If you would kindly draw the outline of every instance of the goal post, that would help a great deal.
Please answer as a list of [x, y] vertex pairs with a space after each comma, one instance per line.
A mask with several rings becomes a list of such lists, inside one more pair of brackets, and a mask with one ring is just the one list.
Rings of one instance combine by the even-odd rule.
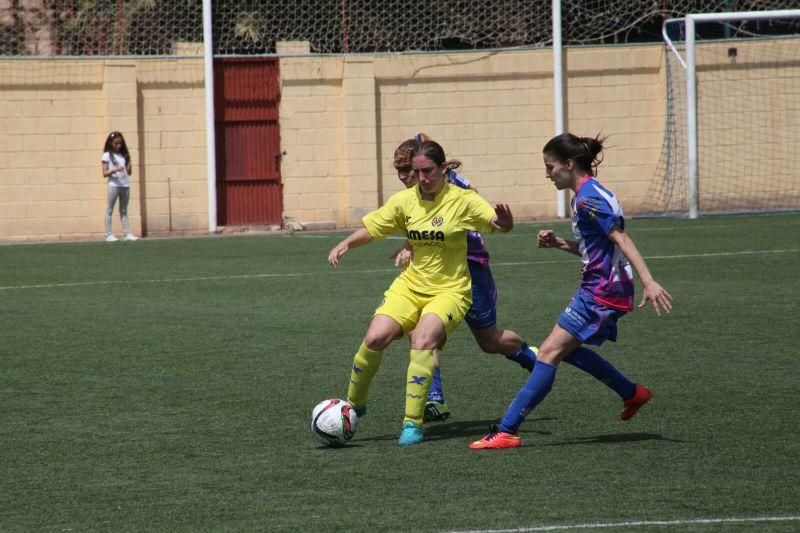
[[[797, 126], [800, 113], [800, 31], [767, 35], [761, 35], [745, 32], [751, 42], [754, 36], [773, 40], [786, 39], [792, 41], [779, 52], [750, 60], [752, 64], [734, 68], [738, 52], [735, 46], [739, 41], [727, 38], [731, 31], [726, 27], [726, 40], [718, 41], [727, 46], [728, 65], [705, 63], [704, 68], [731, 71], [728, 86], [733, 87], [743, 101], [751, 101], [754, 93], [764, 97], [753, 108], [725, 109], [720, 114], [740, 114], [743, 145], [748, 142], [747, 132], [758, 130], [759, 126], [752, 122], [763, 118], [775, 120], [785, 118], [784, 123], [792, 124], [794, 135], [777, 135], [787, 128], [783, 126], [762, 127], [758, 133], [764, 137], [750, 142], [762, 147], [777, 142], [786, 142], [791, 148], [784, 151], [789, 157], [779, 163], [789, 166], [800, 164], [799, 130]], [[689, 218], [697, 218], [701, 212], [700, 198], [701, 175], [700, 154], [702, 148], [698, 135], [700, 113], [698, 107], [698, 24], [790, 20], [800, 29], [800, 9], [751, 12], [737, 12], [706, 14], [689, 14], [682, 18], [665, 20], [662, 29], [662, 35], [668, 48], [667, 55], [674, 54], [685, 73], [685, 158], [687, 209]], [[681, 150], [680, 141], [666, 139], [671, 134], [680, 137], [680, 117], [669, 116], [674, 107], [668, 111], [668, 119], [664, 150]], [[789, 92], [765, 93], [770, 74], [777, 79], [789, 77]], [[684, 57], [681, 57], [678, 46], [670, 36], [669, 27], [684, 22]], [[775, 72], [750, 79], [745, 78], [736, 86], [736, 70], [747, 75], [747, 68], [754, 70], [772, 68]], [[794, 178], [789, 194], [797, 197], [794, 204], [776, 205], [778, 209], [800, 208], [800, 186]], [[738, 206], [736, 201], [720, 201], [714, 211], [739, 211], [748, 210], [746, 206]], [[661, 157], [668, 159], [663, 170], [668, 174], [673, 166], [680, 164], [679, 159], [665, 153]], [[771, 210], [767, 202], [753, 202], [753, 211]], [[707, 101], [729, 98], [713, 94], [705, 94]], [[715, 119], [706, 109], [706, 125]], [[737, 155], [735, 142], [730, 144], [734, 151], [727, 153]], [[674, 190], [665, 194], [671, 197], [677, 194]], [[769, 139], [770, 132], [775, 133], [775, 138]], [[712, 164], [706, 161], [706, 169]], [[670, 77], [669, 65], [666, 76]], [[746, 87], [749, 80], [753, 84]]]

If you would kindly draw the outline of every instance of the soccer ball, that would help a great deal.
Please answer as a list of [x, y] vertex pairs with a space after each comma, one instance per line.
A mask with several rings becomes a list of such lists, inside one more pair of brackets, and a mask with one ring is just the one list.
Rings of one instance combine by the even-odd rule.
[[326, 399], [315, 406], [312, 413], [311, 428], [314, 435], [319, 441], [328, 446], [342, 446], [355, 435], [358, 420], [355, 410], [349, 402], [339, 399]]

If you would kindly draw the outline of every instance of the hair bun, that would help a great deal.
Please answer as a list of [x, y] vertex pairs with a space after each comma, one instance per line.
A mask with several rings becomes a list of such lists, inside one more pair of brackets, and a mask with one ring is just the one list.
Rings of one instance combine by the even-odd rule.
[[606, 139], [602, 139], [598, 137], [581, 137], [580, 139], [582, 143], [586, 146], [588, 152], [594, 160], [603, 150], [603, 141]]

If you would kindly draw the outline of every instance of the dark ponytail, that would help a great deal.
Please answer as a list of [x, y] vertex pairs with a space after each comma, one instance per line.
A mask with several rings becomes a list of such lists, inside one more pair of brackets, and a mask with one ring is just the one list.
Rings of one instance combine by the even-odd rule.
[[597, 175], [597, 167], [602, 163], [603, 155], [604, 143], [607, 137], [601, 137], [599, 134], [595, 137], [579, 137], [570, 133], [564, 133], [550, 139], [543, 149], [543, 153], [549, 153], [555, 156], [559, 160], [563, 162], [570, 160], [578, 167], [593, 176]]

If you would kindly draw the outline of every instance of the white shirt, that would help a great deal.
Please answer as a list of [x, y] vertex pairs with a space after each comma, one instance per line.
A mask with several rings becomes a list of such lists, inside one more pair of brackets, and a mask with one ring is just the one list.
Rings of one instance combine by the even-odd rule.
[[123, 154], [114, 153], [112, 162], [112, 156], [109, 152], [105, 152], [100, 160], [108, 165], [108, 170], [115, 168], [120, 168], [122, 169], [110, 175], [108, 179], [108, 183], [110, 186], [121, 187], [130, 187], [130, 177], [126, 170], [127, 162]]

